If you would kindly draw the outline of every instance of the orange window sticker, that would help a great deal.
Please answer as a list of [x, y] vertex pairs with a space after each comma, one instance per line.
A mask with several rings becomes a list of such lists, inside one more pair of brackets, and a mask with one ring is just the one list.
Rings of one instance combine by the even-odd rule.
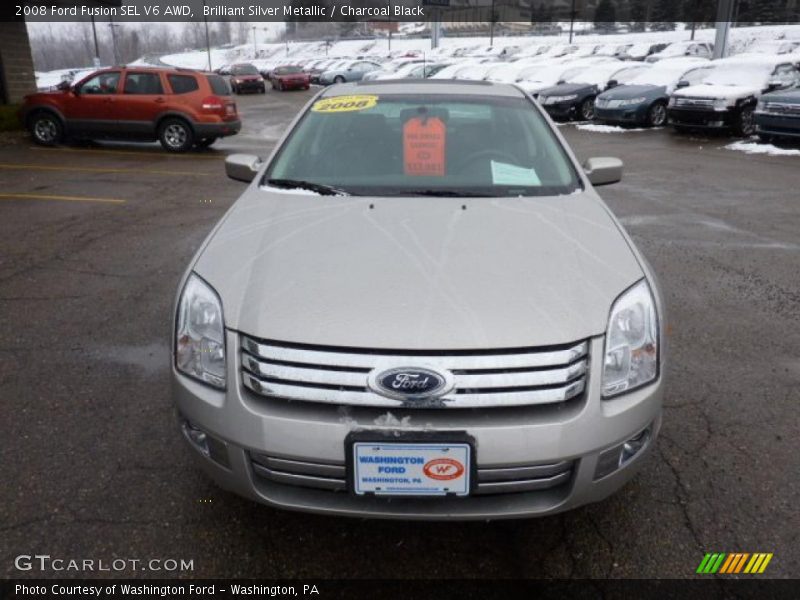
[[417, 176], [445, 176], [445, 166], [446, 127], [443, 121], [437, 117], [426, 118], [415, 117], [408, 120], [403, 127], [404, 171], [406, 175]]

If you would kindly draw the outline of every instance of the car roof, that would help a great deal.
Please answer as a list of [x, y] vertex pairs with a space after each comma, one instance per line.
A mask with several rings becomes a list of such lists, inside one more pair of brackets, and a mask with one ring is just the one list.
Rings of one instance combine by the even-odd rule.
[[320, 97], [331, 97], [356, 94], [399, 95], [419, 94], [464, 95], [506, 97], [525, 97], [523, 92], [515, 86], [507, 84], [481, 81], [434, 79], [421, 79], [412, 83], [407, 79], [388, 79], [384, 80], [372, 80], [346, 84], [342, 84], [326, 89]]
[[780, 64], [789, 63], [793, 62], [792, 58], [787, 57], [787, 55], [773, 55], [751, 54], [742, 54], [716, 60], [711, 64], [719, 65], [719, 64], [767, 66], [776, 66]]

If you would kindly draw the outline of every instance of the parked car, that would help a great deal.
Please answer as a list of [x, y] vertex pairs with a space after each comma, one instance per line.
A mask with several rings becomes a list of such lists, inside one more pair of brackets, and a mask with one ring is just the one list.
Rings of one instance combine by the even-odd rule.
[[343, 59], [328, 59], [307, 69], [311, 83], [315, 84], [319, 84], [319, 79], [322, 73], [326, 71], [329, 68], [334, 68], [340, 64], [347, 62]]
[[446, 67], [449, 63], [438, 63], [412, 62], [405, 65], [392, 72], [386, 72], [380, 71], [378, 75], [370, 80], [400, 79], [418, 79], [431, 77]]
[[232, 90], [236, 94], [240, 94], [244, 92], [253, 92], [266, 93], [266, 85], [263, 77], [259, 71], [254, 65], [247, 63], [239, 63], [231, 66], [230, 71], [230, 82]]
[[218, 138], [238, 133], [242, 125], [228, 84], [221, 75], [181, 69], [121, 67], [97, 71], [73, 85], [64, 84], [59, 91], [32, 94], [25, 97], [21, 110], [21, 118], [37, 143], [45, 145], [59, 144], [65, 137], [91, 139], [127, 139], [139, 141], [159, 141], [166, 150], [174, 152], [186, 151], [195, 146], [205, 147], [214, 143]]
[[422, 65], [425, 61], [420, 58], [402, 58], [383, 63], [378, 69], [374, 69], [364, 74], [361, 80], [366, 81], [381, 79], [389, 79], [396, 78], [399, 71], [410, 65]]
[[690, 85], [699, 84], [712, 68], [712, 62], [705, 59], [684, 57], [664, 60], [656, 63], [624, 84], [612, 88], [597, 96], [594, 108], [595, 119], [606, 123], [646, 125], [652, 127], [661, 127], [667, 122], [667, 106], [670, 96], [681, 80]]
[[760, 54], [775, 55], [788, 54], [793, 52], [800, 47], [800, 41], [796, 40], [760, 40], [755, 42], [746, 48], [744, 53], [749, 54]]
[[330, 85], [336, 83], [353, 82], [360, 81], [365, 74], [380, 68], [378, 63], [367, 61], [355, 60], [357, 61], [350, 61], [336, 68], [327, 70], [320, 75], [319, 82], [323, 85]]
[[670, 97], [668, 111], [669, 123], [678, 131], [697, 128], [730, 129], [738, 136], [748, 136], [755, 132], [754, 114], [758, 98], [765, 92], [788, 88], [797, 85], [800, 77], [797, 67], [784, 56], [768, 56], [733, 57], [714, 61], [715, 68], [700, 84], [679, 88]]
[[607, 57], [590, 57], [546, 66], [538, 65], [532, 66], [520, 72], [516, 83], [527, 92], [536, 97], [541, 90], [549, 88], [562, 82], [595, 65], [606, 63], [621, 65], [621, 61]]
[[796, 139], [800, 138], [800, 88], [795, 88], [772, 92], [762, 95], [758, 101], [755, 113], [756, 132], [761, 140], [767, 142], [782, 138], [789, 138]]
[[310, 78], [309, 74], [304, 72], [301, 67], [293, 65], [286, 65], [275, 68], [272, 72], [271, 77], [272, 88], [281, 91], [293, 89], [309, 89], [310, 85]]
[[638, 42], [633, 44], [616, 56], [622, 60], [644, 61], [649, 56], [663, 50], [668, 45], [664, 43]]
[[593, 120], [595, 115], [595, 100], [598, 94], [608, 89], [627, 82], [638, 74], [648, 69], [650, 65], [628, 63], [617, 61], [606, 63], [600, 63], [566, 78], [564, 83], [543, 89], [539, 93], [538, 101], [552, 117], [558, 119], [570, 119]]
[[234, 154], [225, 161], [228, 175], [250, 184], [202, 245], [180, 281], [174, 309], [171, 388], [183, 435], [194, 457], [208, 475], [230, 491], [272, 506], [336, 515], [406, 519], [484, 519], [544, 516], [604, 499], [630, 480], [652, 448], [661, 423], [664, 372], [663, 301], [654, 273], [594, 188], [620, 180], [623, 164], [615, 158], [590, 158], [582, 166], [539, 106], [514, 86], [454, 81], [393, 83], [381, 81], [333, 86], [322, 91], [304, 110], [270, 158]]
[[662, 50], [646, 57], [646, 62], [657, 62], [664, 59], [684, 56], [691, 57], [705, 58], [709, 59], [713, 57], [714, 44], [707, 42], [683, 41], [685, 42], [675, 42], [668, 45]]

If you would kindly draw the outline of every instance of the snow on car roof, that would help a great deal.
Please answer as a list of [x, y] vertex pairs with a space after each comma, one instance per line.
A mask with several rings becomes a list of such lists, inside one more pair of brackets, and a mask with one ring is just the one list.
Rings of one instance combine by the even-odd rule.
[[417, 94], [448, 94], [471, 95], [484, 95], [508, 97], [524, 97], [524, 93], [513, 85], [483, 81], [457, 80], [425, 79], [414, 80], [402, 79], [391, 79], [387, 80], [374, 80], [343, 84], [324, 90], [319, 97], [323, 98], [361, 94], [389, 95], [394, 94], [412, 95]]

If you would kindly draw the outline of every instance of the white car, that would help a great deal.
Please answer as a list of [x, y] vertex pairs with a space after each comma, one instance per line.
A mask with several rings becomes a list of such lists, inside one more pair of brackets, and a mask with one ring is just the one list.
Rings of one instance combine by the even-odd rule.
[[536, 65], [522, 71], [519, 75], [517, 82], [525, 91], [535, 96], [543, 89], [552, 87], [574, 76], [595, 64], [606, 62], [621, 63], [620, 61], [606, 57], [596, 57], [546, 66]]
[[657, 62], [666, 58], [673, 58], [681, 56], [686, 56], [704, 58], [712, 58], [714, 47], [713, 43], [688, 41], [676, 42], [670, 44], [661, 51], [650, 55], [646, 58], [646, 62]]

